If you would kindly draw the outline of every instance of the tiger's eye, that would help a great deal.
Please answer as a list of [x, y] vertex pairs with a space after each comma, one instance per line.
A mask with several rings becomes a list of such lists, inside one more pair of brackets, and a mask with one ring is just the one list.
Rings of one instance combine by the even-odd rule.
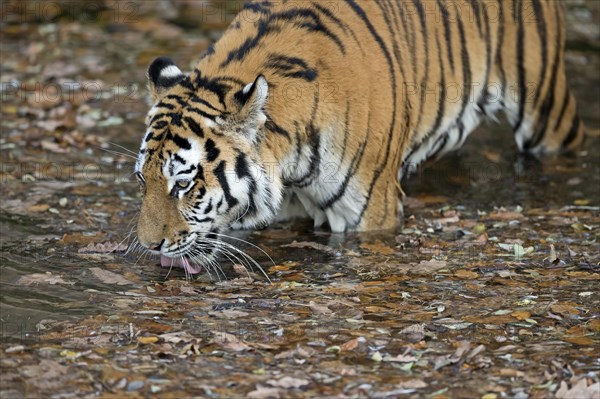
[[190, 182], [185, 180], [180, 180], [176, 182], [177, 187], [181, 189], [183, 189], [187, 188], [190, 184]]

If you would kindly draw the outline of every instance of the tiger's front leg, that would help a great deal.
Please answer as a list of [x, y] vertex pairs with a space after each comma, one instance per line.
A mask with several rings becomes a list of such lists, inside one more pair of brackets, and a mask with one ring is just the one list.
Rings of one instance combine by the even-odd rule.
[[376, 183], [372, 194], [363, 214], [360, 222], [355, 230], [358, 231], [369, 231], [394, 229], [402, 224], [403, 218], [403, 208], [401, 200], [403, 196], [400, 186], [393, 174], [389, 173], [383, 175]]

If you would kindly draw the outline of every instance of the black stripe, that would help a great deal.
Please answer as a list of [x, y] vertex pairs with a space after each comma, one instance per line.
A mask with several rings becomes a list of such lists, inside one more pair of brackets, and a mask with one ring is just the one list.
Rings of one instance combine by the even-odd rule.
[[265, 129], [269, 131], [270, 132], [275, 133], [284, 137], [288, 139], [288, 141], [291, 141], [290, 133], [275, 123], [271, 118], [267, 116], [268, 119], [265, 124]]
[[[518, 29], [517, 36], [517, 64], [518, 76], [519, 98], [519, 109], [516, 123], [514, 129], [515, 132], [519, 130], [522, 124], [525, 110], [525, 103], [527, 94], [526, 87], [526, 81], [524, 59], [524, 53], [525, 49], [524, 38], [525, 33], [524, 28], [524, 24], [522, 12], [522, 4], [521, 0], [515, 0], [515, 10], [517, 18]], [[518, 2], [518, 8], [516, 7]]]
[[241, 61], [247, 56], [250, 51], [259, 45], [262, 40], [264, 36], [280, 30], [281, 29], [270, 26], [268, 22], [262, 19], [258, 24], [258, 29], [255, 36], [251, 38], [246, 39], [242, 45], [235, 49], [231, 51], [227, 54], [227, 58], [221, 63], [220, 67], [223, 68], [235, 61]]
[[[540, 0], [532, 0], [536, 19], [537, 30], [540, 41], [540, 45], [542, 62], [540, 69], [540, 77], [534, 100], [535, 104], [537, 105], [540, 98], [546, 77], [548, 59], [547, 38], [547, 31], [545, 18], [543, 13], [543, 9]], [[556, 29], [560, 29], [558, 24]]]
[[[524, 144], [524, 148], [527, 150], [534, 148], [539, 144], [547, 132], [549, 119], [555, 104], [555, 93], [559, 88], [557, 84], [558, 76], [558, 72], [561, 60], [562, 44], [562, 30], [558, 29], [556, 35], [555, 47], [556, 51], [551, 72], [551, 78], [548, 91], [539, 111], [539, 119], [536, 124], [536, 129], [533, 136]], [[559, 9], [557, 6], [555, 9], [556, 27], [560, 26], [560, 20]], [[566, 80], [564, 89], [568, 91]]]
[[500, 79], [500, 83], [502, 92], [502, 96], [504, 96], [506, 84], [506, 74], [504, 69], [502, 52], [504, 49], [505, 24], [504, 17], [504, 7], [503, 2], [506, 0], [499, 0], [498, 7], [499, 12], [498, 19], [498, 41], [496, 55], [496, 66], [498, 69]]
[[182, 114], [180, 113], [170, 113], [166, 115], [170, 117], [170, 123], [173, 125], [178, 126], [182, 126], [182, 120], [181, 122]]
[[210, 197], [209, 202], [205, 209], [203, 213], [206, 214], [210, 213], [212, 210], [213, 209], [212, 198], [211, 199]]
[[220, 153], [220, 151], [216, 146], [213, 140], [212, 139], [208, 139], [205, 143], [205, 150], [208, 163], [209, 162], [214, 162], [218, 157]]
[[200, 125], [192, 118], [188, 116], [184, 116], [184, 120], [187, 124], [190, 130], [195, 134], [201, 138], [204, 138], [204, 133]]
[[188, 163], [183, 158], [176, 153], [174, 154], [172, 154], [173, 159], [177, 161], [183, 165], [185, 165]]
[[428, 32], [425, 17], [425, 11], [422, 4], [421, 4], [420, 0], [413, 0], [413, 3], [417, 9], [421, 26], [423, 38], [423, 44], [425, 56], [424, 74], [420, 86], [420, 102], [418, 115], [416, 123], [414, 129], [418, 132], [423, 116], [423, 111], [426, 98], [426, 90], [427, 84], [429, 80], [429, 66], [430, 60], [429, 60], [428, 37]]
[[467, 45], [465, 33], [464, 26], [461, 16], [458, 13], [458, 24], [461, 48], [461, 55], [462, 67], [464, 95], [463, 96], [462, 107], [456, 119], [457, 121], [461, 121], [462, 117], [463, 117], [469, 102], [472, 80], [472, 75], [470, 63], [469, 52]]
[[363, 22], [370, 32], [375, 41], [377, 42], [386, 59], [389, 70], [389, 73], [392, 85], [391, 89], [393, 94], [392, 105], [392, 110], [391, 121], [386, 148], [382, 155], [383, 162], [376, 168], [364, 203], [359, 218], [355, 223], [358, 224], [362, 218], [365, 212], [376, 183], [386, 165], [390, 150], [392, 140], [395, 129], [397, 106], [397, 86], [394, 68], [392, 61], [392, 58], [384, 42], [377, 32], [362, 8], [353, 0], [346, 0], [346, 2]]
[[473, 11], [476, 19], [476, 23], [481, 37], [484, 35], [483, 30], [481, 17], [479, 4], [478, 3], [479, 0], [470, 0], [470, 4]]
[[189, 106], [188, 108], [187, 106], [187, 111], [193, 112], [197, 114], [207, 118], [213, 121], [220, 115], [218, 115], [210, 114], [198, 108]]
[[246, 159], [246, 157], [243, 153], [239, 153], [236, 158], [235, 167], [235, 171], [238, 178], [241, 179], [245, 177], [250, 177], [250, 172], [248, 163]]
[[317, 78], [318, 72], [314, 69], [309, 67], [305, 61], [296, 57], [289, 57], [277, 54], [270, 55], [268, 60], [266, 66], [275, 70], [275, 72], [285, 77], [298, 78], [311, 82]]
[[[166, 99], [170, 99], [174, 100], [181, 106], [185, 106], [186, 104], [186, 103], [180, 96], [172, 94], [165, 96]], [[174, 108], [169, 108], [172, 109]]]
[[205, 100], [201, 98], [196, 95], [193, 95], [190, 97], [190, 101], [194, 102], [199, 103], [206, 106], [212, 110], [222, 113], [223, 111], [213, 106], [212, 104]]
[[221, 104], [224, 105], [226, 95], [232, 88], [230, 85], [222, 83], [216, 78], [210, 79], [203, 77], [198, 74], [195, 82], [198, 89], [203, 89], [212, 92], [217, 95]]
[[158, 108], [165, 108], [169, 110], [174, 110], [175, 108], [175, 106], [171, 104], [167, 103], [163, 101], [160, 101], [157, 105]]
[[454, 72], [454, 56], [452, 46], [452, 35], [450, 23], [450, 17], [448, 11], [444, 5], [441, 0], [437, 0], [442, 16], [442, 20], [444, 27], [444, 36], [446, 44], [448, 58], [450, 63], [451, 70]]
[[343, 131], [344, 133], [344, 137], [342, 147], [342, 152], [337, 170], [336, 174], [341, 170], [347, 149], [347, 143], [349, 135], [350, 130], [349, 126], [350, 116], [350, 101], [346, 101], [346, 107]]
[[191, 149], [191, 145], [189, 141], [187, 139], [180, 136], [176, 134], [172, 134], [172, 133], [169, 129], [167, 132], [167, 140], [171, 140], [172, 141], [179, 147], [185, 150], [187, 150]]
[[361, 144], [352, 159], [345, 177], [342, 183], [337, 192], [328, 199], [325, 203], [321, 204], [321, 209], [325, 210], [325, 209], [329, 208], [334, 205], [337, 201], [341, 199], [347, 190], [350, 179], [355, 175], [362, 160], [366, 147], [368, 140], [364, 140]]
[[580, 123], [580, 119], [576, 114], [575, 116], [568, 134], [562, 144], [562, 148], [567, 148], [577, 137], [580, 127], [581, 121]]
[[231, 195], [231, 193], [229, 185], [225, 175], [225, 161], [221, 161], [217, 167], [213, 171], [222, 189], [229, 208], [233, 207], [239, 203], [239, 201]]
[[284, 21], [291, 21], [295, 19], [301, 18], [305, 19], [295, 25], [300, 28], [306, 29], [311, 32], [316, 32], [322, 34], [334, 42], [337, 46], [342, 54], [346, 53], [344, 44], [341, 39], [323, 24], [319, 15], [312, 10], [308, 9], [302, 9], [298, 8], [298, 9], [287, 10], [280, 13], [274, 14], [270, 17], [270, 22], [275, 22], [279, 20]]
[[190, 168], [181, 171], [177, 173], [177, 175], [186, 174], [188, 174], [196, 170], [196, 166], [195, 165], [191, 165]]
[[163, 120], [157, 122], [152, 125], [152, 128], [158, 130], [163, 129], [168, 126], [168, 122]]
[[571, 96], [569, 91], [565, 90], [563, 101], [559, 114], [554, 127], [554, 131], [558, 131], [562, 123], [566, 110], [568, 106], [571, 101]]
[[298, 187], [305, 187], [311, 184], [314, 179], [318, 173], [321, 160], [320, 153], [320, 140], [321, 138], [318, 130], [315, 126], [311, 124], [308, 128], [309, 133], [309, 137], [311, 148], [311, 156], [309, 168], [308, 172], [305, 175], [298, 179], [294, 180], [294, 185]]
[[358, 38], [355, 32], [346, 24], [341, 20], [334, 15], [330, 10], [324, 7], [317, 2], [313, 1], [313, 6], [328, 18], [330, 19], [339, 27], [346, 33], [350, 32], [350, 34], [358, 45], [363, 53], [364, 55], [364, 51], [362, 48], [362, 43]]
[[486, 7], [483, 7], [483, 18], [485, 22], [485, 28], [486, 58], [486, 62], [485, 79], [484, 77], [485, 84], [481, 92], [481, 94], [477, 104], [480, 111], [486, 114], [485, 108], [488, 98], [488, 91], [490, 71], [492, 66], [492, 57], [491, 38], [491, 34], [489, 20]]
[[204, 170], [202, 166], [199, 163], [197, 172], [194, 178], [194, 180], [198, 180], [205, 181]]

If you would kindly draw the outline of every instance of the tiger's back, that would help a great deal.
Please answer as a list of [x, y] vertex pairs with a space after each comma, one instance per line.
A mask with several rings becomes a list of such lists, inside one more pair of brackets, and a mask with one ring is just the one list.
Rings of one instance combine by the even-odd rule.
[[[161, 153], [166, 140], [157, 132], [183, 117], [192, 121], [183, 123], [178, 135], [189, 141], [200, 140], [199, 149], [208, 135], [223, 156], [201, 161], [204, 171], [215, 170], [217, 165], [230, 170], [236, 182], [219, 177], [217, 190], [237, 186], [240, 197], [220, 214], [238, 214], [244, 204], [249, 209], [242, 215], [218, 226], [248, 227], [299, 214], [308, 214], [318, 226], [327, 221], [333, 231], [386, 229], [396, 226], [401, 209], [399, 178], [424, 160], [437, 157], [460, 146], [482, 118], [504, 111], [514, 130], [519, 149], [537, 154], [575, 148], [583, 138], [583, 127], [577, 116], [575, 102], [568, 89], [564, 67], [564, 20], [560, 3], [537, 0], [511, 1], [376, 0], [372, 1], [345, 0], [326, 3], [313, 1], [271, 3], [267, 1], [249, 2], [220, 40], [208, 50], [188, 77], [164, 59], [150, 68], [150, 84], [156, 104], [149, 118], [149, 135], [161, 138], [144, 142], [137, 168], [142, 174], [149, 152]], [[224, 155], [244, 153], [263, 176], [257, 176], [236, 167], [236, 160]], [[256, 203], [271, 203], [272, 211], [257, 207]], [[248, 131], [252, 132], [250, 144], [243, 139]], [[242, 111], [250, 100], [253, 112]], [[192, 231], [197, 224], [184, 217]], [[269, 91], [262, 97], [254, 92], [261, 89]], [[185, 164], [195, 162], [180, 154]], [[264, 183], [268, 189], [251, 190]], [[259, 191], [272, 199], [257, 197]], [[181, 213], [194, 214], [188, 207]]]

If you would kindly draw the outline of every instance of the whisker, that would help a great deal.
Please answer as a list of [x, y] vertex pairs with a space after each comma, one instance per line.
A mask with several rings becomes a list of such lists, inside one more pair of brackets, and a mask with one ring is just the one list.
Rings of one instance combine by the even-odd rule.
[[113, 145], [122, 149], [137, 157], [138, 153], [125, 147], [119, 144], [113, 142], [109, 142], [109, 144]]

